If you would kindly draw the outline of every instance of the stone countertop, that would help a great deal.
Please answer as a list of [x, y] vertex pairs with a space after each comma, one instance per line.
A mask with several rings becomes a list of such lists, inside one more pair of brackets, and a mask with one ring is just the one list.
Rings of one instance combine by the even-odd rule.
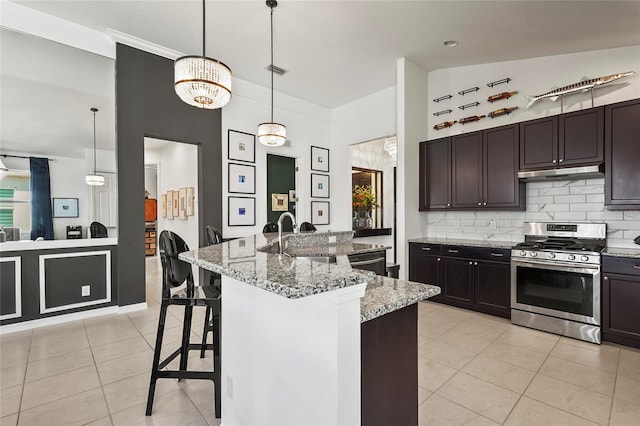
[[407, 240], [410, 243], [425, 243], [430, 244], [453, 245], [476, 247], [503, 248], [508, 249], [513, 247], [516, 243], [509, 241], [480, 240], [470, 240], [456, 239], [438, 238], [424, 237], [422, 238], [416, 238]]
[[[372, 272], [352, 269], [349, 263], [348, 255], [384, 250], [386, 246], [343, 241], [339, 244], [307, 244], [299, 240], [286, 251], [299, 256], [322, 255], [336, 256], [336, 263], [324, 263], [273, 254], [274, 248], [277, 248], [277, 234], [259, 234], [179, 254], [180, 258], [208, 270], [220, 273], [282, 296], [294, 299], [363, 283], [368, 284], [361, 302], [361, 322], [367, 321], [436, 295], [440, 293], [439, 287], [379, 276], [375, 276]], [[317, 233], [319, 237], [327, 233]]]
[[425, 299], [435, 296], [441, 292], [440, 287], [407, 281], [386, 277], [376, 276], [374, 280], [367, 284], [365, 295], [361, 300], [361, 322], [365, 322], [413, 304]]
[[636, 258], [640, 258], [640, 246], [638, 246], [638, 249], [632, 248], [624, 248], [608, 247], [601, 253], [606, 256], [619, 257]]
[[369, 282], [375, 278], [372, 272], [356, 270], [350, 267], [347, 254], [361, 253], [385, 249], [385, 246], [348, 243], [338, 237], [339, 244], [327, 244], [317, 243], [318, 239], [332, 234], [326, 233], [308, 234], [316, 238], [314, 243], [305, 244], [300, 242], [305, 235], [294, 237], [291, 233], [284, 236], [298, 242], [290, 250], [298, 255], [329, 254], [336, 255], [337, 263], [327, 263], [315, 262], [286, 255], [280, 256], [273, 253], [277, 245], [277, 234], [262, 234], [241, 238], [183, 253], [178, 257], [204, 269], [223, 274], [254, 286], [285, 297], [294, 299]]

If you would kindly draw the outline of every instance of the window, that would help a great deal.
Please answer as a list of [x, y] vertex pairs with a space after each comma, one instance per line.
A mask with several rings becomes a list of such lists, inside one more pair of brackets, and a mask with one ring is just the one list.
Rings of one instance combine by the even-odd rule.
[[30, 177], [28, 171], [19, 171], [11, 170], [9, 174], [0, 182], [0, 225], [9, 228], [20, 228], [21, 231], [30, 231], [31, 227], [31, 206]]

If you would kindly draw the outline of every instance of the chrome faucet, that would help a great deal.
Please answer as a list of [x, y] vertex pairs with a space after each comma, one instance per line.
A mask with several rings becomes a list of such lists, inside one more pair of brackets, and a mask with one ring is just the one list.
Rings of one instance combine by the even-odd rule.
[[284, 250], [282, 236], [282, 222], [285, 217], [289, 217], [291, 220], [293, 228], [293, 232], [296, 233], [297, 231], [295, 217], [293, 214], [287, 211], [287, 212], [282, 213], [278, 219], [277, 223], [278, 227], [278, 234], [279, 250], [279, 254], [284, 254]]

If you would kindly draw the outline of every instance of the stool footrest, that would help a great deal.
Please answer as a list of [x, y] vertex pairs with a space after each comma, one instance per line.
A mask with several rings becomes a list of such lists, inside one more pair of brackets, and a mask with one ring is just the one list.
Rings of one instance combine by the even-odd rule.
[[170, 370], [163, 370], [157, 372], [157, 378], [166, 378], [189, 379], [195, 379], [200, 380], [202, 379], [215, 381], [215, 373], [204, 371], [192, 371]]

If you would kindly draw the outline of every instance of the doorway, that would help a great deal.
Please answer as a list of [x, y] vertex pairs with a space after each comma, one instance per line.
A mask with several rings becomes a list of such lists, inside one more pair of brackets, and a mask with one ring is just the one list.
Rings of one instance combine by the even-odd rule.
[[[294, 158], [271, 154], [267, 154], [267, 197], [266, 202], [267, 218], [267, 222], [276, 222], [281, 214], [288, 211], [296, 217], [296, 159]], [[287, 220], [283, 224], [283, 231], [292, 231], [293, 229], [291, 222]]]

